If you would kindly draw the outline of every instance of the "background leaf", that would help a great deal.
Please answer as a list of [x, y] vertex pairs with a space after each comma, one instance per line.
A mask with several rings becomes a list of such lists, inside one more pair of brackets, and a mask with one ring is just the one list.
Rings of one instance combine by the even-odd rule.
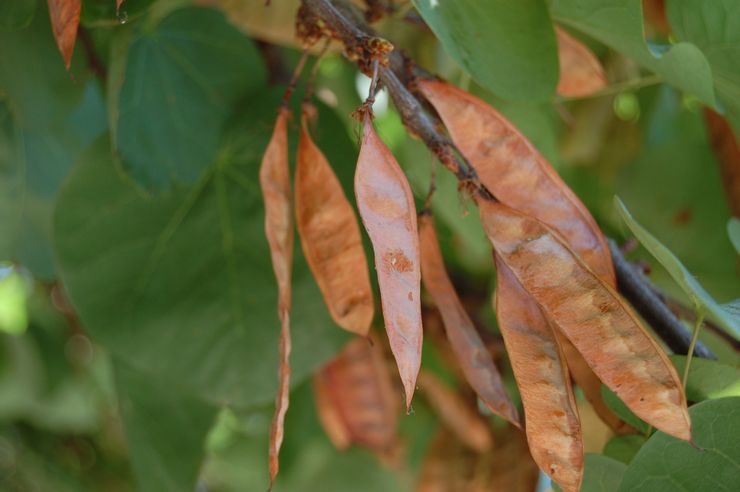
[[[686, 396], [689, 401], [697, 402], [705, 400], [733, 396], [740, 396], [740, 370], [735, 366], [715, 361], [693, 357], [691, 363], [688, 380], [686, 386]], [[685, 356], [672, 355], [670, 358], [679, 374], [683, 374], [686, 360]]]
[[642, 66], [659, 75], [667, 82], [676, 87], [695, 96], [712, 107], [716, 104], [710, 65], [703, 53], [694, 45], [686, 42], [669, 45], [645, 42], [641, 1], [635, 0], [554, 0], [551, 5], [551, 12], [556, 21], [585, 33], [638, 62]]
[[[580, 490], [582, 492], [615, 492], [617, 491], [626, 467], [623, 463], [614, 459], [601, 455], [590, 453], [586, 453], [585, 457], [583, 481]], [[558, 485], [553, 483], [554, 489], [559, 492], [563, 491]]]
[[740, 441], [738, 433], [740, 426], [740, 396], [706, 401], [693, 406], [689, 410], [692, 420], [694, 445], [668, 436], [658, 431], [642, 448], [627, 468], [619, 492], [628, 492], [648, 491], [653, 492], [674, 491], [678, 489], [696, 492], [709, 492], [734, 491], [740, 481]]
[[117, 99], [117, 129], [116, 144], [126, 169], [145, 187], [162, 189], [175, 181], [194, 183], [217, 154], [221, 129], [234, 103], [265, 82], [264, 68], [251, 41], [229, 24], [221, 13], [211, 9], [187, 8], [172, 13], [155, 26], [141, 23], [132, 38], [128, 53], [124, 81]]
[[[264, 234], [262, 198], [256, 183], [260, 156], [265, 147], [278, 97], [261, 95], [252, 107], [261, 106], [261, 120], [251, 117], [240, 121], [251, 129], [235, 126], [231, 139], [204, 177], [191, 189], [178, 188], [155, 198], [143, 196], [116, 171], [106, 140], [98, 141], [73, 172], [60, 197], [55, 222], [55, 243], [66, 287], [85, 324], [94, 337], [135, 368], [155, 373], [164, 381], [181, 382], [184, 387], [209, 401], [242, 406], [268, 402], [273, 399], [276, 383], [278, 322], [276, 312], [276, 290]], [[337, 351], [345, 337], [330, 319], [317, 288], [301, 256], [296, 258], [293, 285], [293, 380], [297, 383]], [[335, 150], [352, 149], [346, 142], [335, 146]], [[324, 121], [330, 124], [331, 114], [327, 111]], [[329, 138], [342, 142], [336, 133]]]
[[702, 50], [710, 65], [718, 98], [722, 108], [726, 111], [734, 129], [736, 136], [740, 136], [740, 4], [732, 0], [717, 0], [706, 2], [691, 0], [667, 0], [666, 5], [666, 12], [674, 33], [679, 40], [691, 42]]
[[740, 322], [732, 316], [717, 303], [687, 269], [683, 265], [677, 257], [637, 222], [633, 218], [622, 202], [615, 196], [615, 201], [617, 208], [625, 222], [638, 239], [668, 271], [689, 297], [698, 309], [705, 309], [721, 326], [730, 331], [734, 337], [740, 339]]
[[170, 384], [159, 383], [148, 374], [137, 371], [123, 363], [115, 362], [116, 389], [134, 471], [141, 491], [174, 492], [194, 490], [205, 448], [205, 437], [211, 426], [217, 411], [217, 407], [186, 395]]
[[545, 2], [541, 0], [521, 0], [513, 3], [503, 0], [458, 0], [454, 1], [414, 0], [415, 6], [439, 39], [449, 55], [481, 84], [502, 98], [543, 100], [553, 95], [558, 79], [557, 45]]

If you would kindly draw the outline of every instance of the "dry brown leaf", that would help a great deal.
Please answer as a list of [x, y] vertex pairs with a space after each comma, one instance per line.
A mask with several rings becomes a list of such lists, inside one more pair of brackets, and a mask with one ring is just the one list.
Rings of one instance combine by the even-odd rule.
[[478, 454], [464, 444], [447, 428], [443, 427], [437, 433], [427, 451], [424, 459], [415, 492], [467, 492], [469, 483], [473, 479], [478, 458]]
[[355, 175], [355, 193], [360, 214], [373, 246], [385, 325], [391, 349], [397, 364], [405, 392], [407, 410], [409, 412], [421, 361], [422, 331], [420, 300], [420, 271], [419, 248], [415, 204], [407, 179], [389, 150], [374, 131], [370, 116], [366, 115], [363, 120], [364, 133]]
[[345, 196], [340, 183], [327, 160], [311, 138], [307, 126], [307, 115], [304, 110], [298, 150], [295, 181], [296, 217], [300, 239], [308, 263], [318, 284], [331, 315], [335, 322], [344, 329], [361, 336], [367, 336], [374, 313], [372, 292], [365, 253], [361, 241], [360, 230], [351, 205]]
[[583, 475], [583, 442], [578, 413], [565, 360], [554, 331], [536, 303], [527, 293], [503, 261], [495, 254], [497, 278], [495, 297], [495, 309], [525, 410], [526, 433], [531, 453], [536, 463], [566, 491], [578, 491]]
[[555, 30], [558, 46], [560, 79], [556, 90], [558, 95], [566, 97], [582, 97], [590, 95], [606, 87], [607, 83], [606, 76], [602, 65], [590, 49], [563, 29], [556, 25]]
[[719, 164], [723, 184], [731, 212], [735, 217], [740, 217], [740, 148], [732, 128], [726, 119], [711, 109], [705, 108], [704, 113], [706, 123], [714, 152]]
[[424, 213], [419, 220], [422, 273], [422, 281], [426, 290], [430, 293], [443, 318], [445, 331], [467, 381], [490, 410], [518, 427], [520, 426], [518, 414], [504, 388], [501, 378], [490, 353], [478, 334], [472, 321], [466, 312], [447, 274], [432, 217]]
[[[608, 246], [598, 226], [584, 205], [567, 186], [546, 160], [516, 128], [494, 109], [479, 99], [447, 83], [436, 81], [419, 81], [420, 88], [441, 116], [455, 143], [477, 171], [482, 182], [501, 202], [526, 213], [554, 228], [567, 240], [569, 245], [593, 271], [612, 287], [616, 287], [616, 279]], [[570, 341], [563, 339], [563, 346], [568, 364], [573, 366], [572, 374], [606, 422], [617, 431], [626, 425], [604, 404], [599, 385], [594, 384], [597, 378], [575, 350], [569, 350]]]
[[446, 426], [450, 428], [463, 443], [472, 449], [482, 453], [490, 449], [492, 444], [490, 429], [487, 423], [478, 412], [476, 407], [467, 402], [454, 391], [441, 382], [438, 378], [428, 371], [421, 371], [419, 377], [419, 388], [423, 393], [431, 406]]
[[74, 49], [80, 18], [81, 4], [81, 0], [48, 0], [48, 4], [53, 34], [59, 50], [62, 55], [66, 69], [69, 70]]
[[116, 0], [116, 14], [119, 15], [120, 13], [120, 9], [125, 0]]
[[351, 442], [381, 453], [392, 451], [397, 440], [398, 411], [399, 407], [379, 345], [371, 343], [367, 340], [358, 338], [351, 341], [340, 354], [318, 373], [314, 379], [314, 387], [319, 414], [323, 427], [332, 441], [338, 449], [345, 449]]
[[289, 166], [288, 160], [287, 123], [289, 110], [281, 108], [276, 121], [272, 136], [262, 160], [259, 175], [265, 208], [265, 230], [270, 249], [272, 263], [278, 286], [278, 314], [281, 321], [279, 378], [275, 412], [271, 428], [269, 445], [270, 477], [271, 484], [277, 475], [279, 468], [278, 457], [284, 434], [284, 420], [289, 404], [289, 389], [290, 371], [289, 358], [291, 347], [289, 316], [291, 297], [291, 277], [293, 246], [293, 230]]
[[546, 315], [569, 339], [603, 382], [619, 396], [636, 415], [655, 427], [680, 439], [689, 440], [691, 436], [690, 424], [684, 392], [674, 368], [656, 342], [648, 335], [635, 314], [610, 285], [599, 278], [567, 245], [560, 235], [539, 221], [499, 203], [479, 199], [481, 222], [499, 257], [510, 269], [513, 275], [538, 304]]

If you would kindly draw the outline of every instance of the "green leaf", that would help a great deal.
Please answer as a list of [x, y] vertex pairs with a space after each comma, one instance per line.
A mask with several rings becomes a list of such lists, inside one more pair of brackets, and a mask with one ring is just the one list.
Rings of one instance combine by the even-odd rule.
[[733, 125], [736, 135], [740, 135], [740, 4], [734, 0], [697, 1], [693, 0], [668, 0], [666, 4], [666, 13], [674, 33], [679, 40], [690, 42], [699, 47], [709, 61], [718, 98]]
[[[272, 127], [279, 98], [278, 94], [263, 94], [248, 103], [255, 113], [240, 119], [228, 144], [194, 188], [177, 188], [153, 197], [144, 195], [116, 169], [107, 141], [99, 140], [77, 165], [60, 195], [54, 220], [55, 248], [65, 286], [87, 329], [97, 340], [135, 368], [155, 373], [161, 379], [187, 385], [190, 391], [214, 403], [247, 406], [272, 401], [277, 384], [279, 326], [276, 311], [276, 288], [264, 231], [264, 214], [258, 182], [258, 166]], [[292, 381], [298, 383], [337, 351], [347, 336], [330, 321], [325, 305], [304, 261], [296, 247], [291, 318], [293, 336]], [[354, 153], [346, 138], [335, 132], [330, 136], [335, 151], [350, 148], [349, 163]], [[332, 128], [331, 114], [324, 112], [321, 120]]]
[[[695, 402], [732, 396], [740, 396], [740, 369], [734, 366], [715, 361], [692, 357], [688, 380], [686, 386], [686, 395], [688, 400]], [[683, 374], [686, 356], [671, 355], [670, 358], [679, 374]]]
[[603, 450], [603, 454], [628, 465], [647, 440], [646, 436], [635, 434], [629, 435], [620, 435], [612, 437], [606, 444]]
[[[617, 491], [623, 475], [627, 467], [621, 462], [600, 454], [587, 453], [585, 457], [583, 481], [580, 490], [582, 492], [615, 492]], [[557, 484], [553, 483], [554, 489], [558, 492], [562, 492], [562, 490]]]
[[551, 13], [555, 20], [587, 34], [636, 61], [645, 68], [659, 75], [667, 82], [681, 90], [692, 94], [711, 107], [716, 104], [711, 71], [709, 63], [700, 49], [694, 44], [683, 42], [672, 45], [657, 45], [653, 43], [648, 44], [645, 39], [641, 1], [633, 0], [554, 0], [551, 5]]
[[115, 362], [115, 378], [121, 414], [129, 447], [129, 453], [140, 491], [176, 492], [194, 489], [203, 455], [205, 438], [212, 424], [217, 411], [215, 406], [182, 393], [177, 387], [159, 382], [149, 374], [138, 371], [120, 362]]
[[[236, 101], [265, 84], [264, 67], [251, 41], [228, 22], [220, 12], [203, 8], [187, 8], [173, 12], [151, 29], [146, 23], [139, 26], [132, 38], [127, 57], [124, 79], [117, 101], [118, 117], [115, 142], [125, 167], [138, 182], [149, 188], [164, 189], [172, 182], [192, 183], [198, 180], [216, 155], [223, 125]], [[115, 50], [113, 56], [121, 56], [121, 50]]]
[[735, 217], [731, 217], [728, 221], [727, 226], [727, 232], [730, 239], [737, 253], [740, 254], [740, 219]]
[[121, 6], [120, 13], [117, 14], [116, 1], [100, 0], [83, 0], [80, 23], [85, 27], [97, 28], [98, 27], [110, 27], [119, 25], [123, 23], [129, 23], [136, 20], [146, 13], [156, 0], [125, 0]]
[[0, 259], [18, 260], [38, 276], [47, 279], [54, 278], [54, 263], [51, 248], [51, 213], [57, 190], [73, 163], [85, 147], [105, 130], [105, 117], [101, 94], [96, 83], [88, 82], [89, 72], [74, 65], [75, 79], [71, 78], [60, 61], [59, 54], [51, 34], [48, 14], [38, 15], [30, 27], [10, 33], [0, 32], [0, 44], [4, 48], [0, 63], [0, 93], [5, 92], [8, 101], [0, 101]]
[[36, 11], [37, 5], [37, 0], [3, 0], [0, 4], [0, 30], [11, 30], [23, 28], [30, 24]]
[[636, 222], [620, 199], [615, 196], [615, 204], [622, 218], [640, 242], [666, 269], [693, 302], [697, 310], [704, 310], [713, 317], [719, 325], [731, 332], [735, 338], [740, 339], [740, 321], [719, 305], [683, 265], [677, 257], [637, 222]]
[[482, 85], [504, 99], [522, 100], [526, 99], [543, 100], [553, 96], [558, 80], [558, 68], [557, 47], [553, 29], [545, 2], [541, 0], [522, 0], [515, 2], [503, 0], [458, 0], [454, 1], [414, 0], [414, 4], [440, 41], [449, 55], [456, 61]]
[[740, 396], [706, 401], [693, 406], [689, 410], [692, 422], [692, 432], [694, 445], [659, 432], [652, 436], [628, 466], [619, 490], [621, 492], [672, 492], [679, 490], [698, 492], [728, 492], [735, 491], [740, 480], [740, 440], [737, 433], [740, 428]]
[[634, 414], [618, 396], [608, 388], [602, 384], [601, 389], [601, 393], [605, 403], [611, 410], [623, 420], [644, 434], [648, 433], [650, 429], [649, 425]]

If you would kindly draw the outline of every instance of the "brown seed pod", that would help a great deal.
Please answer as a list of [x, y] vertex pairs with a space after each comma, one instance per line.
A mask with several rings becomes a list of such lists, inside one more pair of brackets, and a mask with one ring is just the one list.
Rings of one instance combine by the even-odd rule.
[[415, 207], [410, 187], [400, 167], [388, 149], [375, 133], [369, 114], [365, 113], [363, 120], [364, 133], [355, 175], [355, 193], [360, 214], [373, 246], [385, 325], [392, 352], [395, 358], [405, 390], [407, 411], [409, 411], [421, 362], [422, 332], [420, 301], [420, 270], [419, 249]]
[[80, 19], [81, 5], [81, 0], [48, 0], [49, 13], [54, 37], [59, 50], [62, 55], [66, 69], [69, 70], [76, 40], [76, 37]]
[[308, 263], [318, 284], [330, 313], [335, 322], [346, 330], [361, 336], [367, 336], [374, 313], [372, 292], [365, 253], [361, 241], [360, 230], [351, 205], [345, 196], [340, 183], [324, 155], [312, 140], [307, 127], [307, 116], [304, 110], [298, 150], [295, 181], [296, 219], [302, 246]]
[[262, 160], [259, 177], [265, 208], [265, 230], [270, 249], [272, 263], [278, 286], [278, 312], [281, 324], [279, 381], [275, 412], [271, 429], [269, 442], [270, 482], [274, 481], [279, 469], [278, 457], [284, 434], [284, 420], [289, 404], [289, 389], [290, 371], [289, 358], [291, 347], [289, 316], [291, 300], [291, 277], [293, 246], [293, 229], [287, 135], [287, 119], [290, 111], [282, 107], [276, 121], [272, 136]]
[[424, 213], [419, 220], [422, 273], [422, 283], [432, 297], [442, 316], [446, 333], [461, 369], [467, 381], [490, 410], [518, 427], [520, 426], [518, 414], [505, 390], [499, 373], [489, 351], [481, 339], [472, 321], [464, 309], [446, 272], [432, 216]]
[[606, 87], [607, 83], [605, 72], [600, 62], [589, 48], [560, 27], [556, 26], [555, 31], [558, 43], [560, 78], [556, 91], [558, 95], [566, 97], [582, 97], [590, 95]]
[[495, 255], [497, 280], [495, 296], [495, 309], [525, 410], [526, 433], [532, 457], [539, 466], [566, 491], [578, 491], [583, 476], [583, 447], [580, 423], [565, 359], [552, 329], [536, 302], [530, 297], [499, 256]]
[[692, 436], [684, 392], [674, 368], [658, 345], [646, 332], [636, 315], [611, 286], [594, 273], [569, 247], [559, 234], [538, 220], [499, 203], [479, 199], [481, 222], [499, 257], [547, 316], [574, 345], [601, 380], [620, 397], [635, 414], [653, 426], [680, 439], [689, 440]]

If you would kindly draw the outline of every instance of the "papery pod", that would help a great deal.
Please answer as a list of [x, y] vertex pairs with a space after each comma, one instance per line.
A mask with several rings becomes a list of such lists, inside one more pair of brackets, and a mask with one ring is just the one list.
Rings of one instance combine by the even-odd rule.
[[270, 481], [273, 482], [279, 470], [279, 462], [278, 457], [284, 434], [284, 420], [289, 404], [290, 369], [289, 360], [291, 345], [289, 314], [291, 299], [291, 279], [293, 244], [293, 229], [289, 166], [288, 159], [287, 124], [289, 110], [281, 108], [279, 112], [271, 138], [262, 160], [259, 174], [259, 178], [265, 207], [265, 230], [270, 249], [272, 264], [278, 287], [278, 313], [281, 324], [281, 330], [279, 346], [280, 356], [279, 378], [275, 412], [270, 433], [269, 448]]
[[[441, 116], [455, 143], [477, 172], [481, 181], [501, 202], [536, 218], [557, 230], [567, 240], [569, 245], [593, 271], [612, 287], [616, 287], [616, 278], [608, 246], [598, 226], [586, 208], [545, 159], [523, 135], [503, 116], [483, 101], [451, 85], [440, 81], [420, 80], [419, 87]], [[579, 358], [577, 350], [567, 350], [570, 343], [566, 338], [563, 343], [568, 362], [576, 368], [573, 375], [606, 423], [616, 430], [625, 425], [608, 409], [594, 383], [597, 378]]]
[[461, 369], [467, 381], [490, 410], [518, 427], [520, 423], [516, 409], [505, 391], [501, 377], [490, 353], [478, 334], [476, 329], [458, 297], [445, 269], [433, 220], [430, 214], [421, 214], [419, 221], [422, 273], [422, 282], [434, 301], [442, 316], [446, 333]]
[[691, 436], [690, 424], [684, 392], [674, 368], [661, 349], [645, 330], [634, 312], [619, 296], [614, 289], [591, 270], [569, 247], [561, 236], [541, 222], [499, 203], [482, 199], [478, 201], [482, 224], [498, 256], [540, 307], [549, 320], [571, 341], [601, 380], [620, 397], [635, 414], [653, 426], [680, 439], [689, 440]]
[[607, 83], [605, 72], [601, 64], [591, 50], [561, 27], [556, 26], [555, 31], [558, 43], [560, 78], [556, 91], [558, 95], [566, 97], [582, 97], [590, 95], [606, 87]]
[[340, 354], [322, 369], [314, 378], [314, 392], [321, 422], [327, 434], [338, 449], [345, 449], [351, 442], [380, 453], [392, 452], [397, 440], [397, 433], [399, 405], [378, 343], [371, 344], [368, 340], [358, 338], [351, 341]]
[[527, 293], [500, 257], [495, 255], [497, 279], [495, 297], [495, 310], [525, 411], [526, 434], [532, 456], [539, 467], [543, 470], [566, 491], [578, 491], [582, 480], [584, 459], [581, 427], [566, 362], [553, 330], [537, 304]]
[[610, 253], [606, 242], [592, 216], [546, 160], [522, 134], [503, 116], [482, 100], [450, 84], [435, 80], [420, 80], [417, 85], [440, 115], [455, 144], [477, 172], [482, 183], [500, 202], [534, 217], [557, 230], [592, 269], [598, 275], [613, 286], [616, 282]]
[[421, 361], [422, 331], [420, 300], [420, 263], [416, 211], [410, 187], [404, 174], [389, 150], [376, 134], [369, 115], [363, 117], [363, 137], [355, 175], [355, 191], [357, 203], [362, 220], [373, 246], [385, 326], [391, 349], [397, 364], [406, 395], [406, 407], [409, 412]]
[[52, 29], [57, 46], [63, 58], [66, 69], [69, 70], [75, 45], [81, 10], [81, 0], [48, 0], [49, 11]]
[[526, 443], [521, 433], [510, 426], [496, 431], [494, 439], [496, 444], [486, 453], [476, 453], [461, 443], [450, 430], [443, 427], [435, 435], [424, 459], [415, 492], [530, 492], [535, 491], [539, 476], [539, 470], [529, 454]]
[[442, 422], [455, 433], [459, 440], [469, 447], [479, 452], [484, 452], [490, 449], [492, 444], [491, 435], [488, 424], [478, 412], [476, 402], [468, 402], [428, 371], [421, 371], [419, 377], [419, 387], [429, 403]]
[[307, 127], [311, 107], [304, 107], [297, 157], [295, 181], [296, 219], [302, 246], [308, 263], [316, 280], [332, 317], [337, 324], [346, 330], [361, 336], [367, 336], [374, 313], [372, 292], [364, 249], [361, 241], [360, 230], [351, 205], [345, 196], [340, 183], [324, 155], [313, 141]]

